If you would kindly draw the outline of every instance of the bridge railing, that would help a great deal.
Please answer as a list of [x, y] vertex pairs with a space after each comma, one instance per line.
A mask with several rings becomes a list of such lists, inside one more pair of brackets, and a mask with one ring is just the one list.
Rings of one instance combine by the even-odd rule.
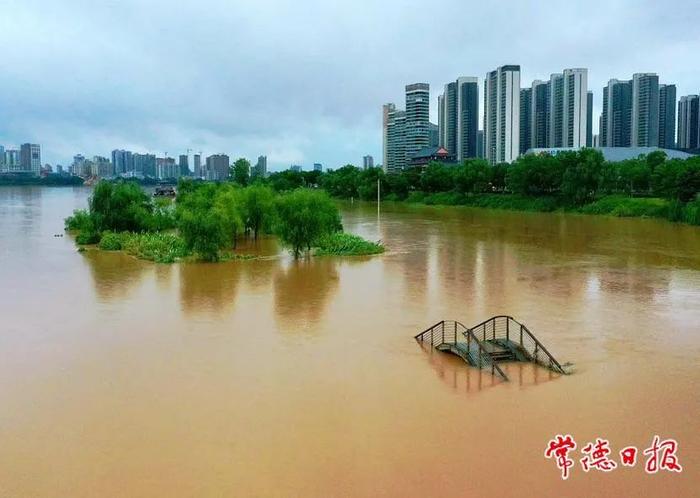
[[461, 340], [463, 331], [462, 329], [457, 330], [459, 326], [467, 328], [455, 321], [445, 320], [440, 321], [413, 337], [420, 342], [427, 342], [432, 346], [438, 346], [442, 344], [456, 344], [458, 340]]
[[467, 349], [474, 365], [480, 368], [490, 370], [492, 374], [500, 376], [503, 380], [508, 381], [508, 378], [502, 370], [492, 358], [476, 335], [468, 328], [457, 321], [457, 325], [461, 327], [463, 336], [466, 338], [467, 344]]
[[503, 315], [495, 316], [469, 329], [480, 341], [503, 339], [512, 341], [520, 346], [524, 352], [528, 355], [528, 359], [544, 367], [559, 373], [566, 374], [560, 363], [554, 357], [530, 331], [527, 327], [509, 316]]
[[466, 346], [466, 350], [459, 350], [460, 356], [465, 355], [469, 358], [463, 358], [473, 365], [481, 369], [490, 370], [493, 375], [498, 375], [504, 380], [508, 380], [505, 374], [488, 353], [475, 334], [460, 322], [451, 320], [442, 320], [418, 334], [414, 336], [417, 341], [429, 343], [433, 347], [444, 345], [451, 345], [456, 346], [458, 342]]

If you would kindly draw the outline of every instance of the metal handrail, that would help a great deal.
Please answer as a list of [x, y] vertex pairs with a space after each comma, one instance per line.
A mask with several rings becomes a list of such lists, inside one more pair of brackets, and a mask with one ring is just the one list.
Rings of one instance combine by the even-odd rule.
[[486, 331], [488, 323], [492, 323], [492, 332], [495, 338], [496, 321], [500, 318], [504, 318], [507, 320], [506, 325], [506, 334], [510, 329], [510, 322], [512, 322], [518, 326], [521, 333], [524, 332], [535, 343], [535, 354], [539, 349], [546, 355], [549, 360], [550, 366], [551, 369], [563, 374], [567, 373], [556, 359], [525, 325], [519, 322], [509, 315], [498, 315], [490, 318], [469, 329], [476, 335], [475, 330], [483, 327], [484, 333], [484, 340], [486, 337]]
[[499, 318], [507, 318], [511, 320], [516, 321], [516, 323], [518, 323], [512, 316], [506, 315], [496, 315], [470, 328], [475, 329], [484, 325], [489, 322], [494, 321]]
[[423, 341], [423, 336], [429, 332], [430, 332], [435, 328], [445, 323], [445, 320], [441, 320], [432, 326], [426, 329], [418, 334], [414, 336], [414, 339]]
[[[509, 380], [505, 374], [491, 357], [482, 344], [468, 327], [458, 321], [446, 320], [441, 320], [413, 337], [420, 342], [426, 341], [426, 337], [429, 333], [431, 346], [438, 346], [444, 344], [457, 344], [457, 338], [458, 334], [466, 338], [467, 344], [468, 355], [471, 355], [471, 343], [472, 341], [478, 346], [478, 367], [482, 368], [490, 366], [492, 375], [499, 374], [505, 381]], [[449, 330], [449, 325], [453, 325], [452, 330]], [[435, 333], [439, 334], [436, 342]]]
[[[465, 329], [462, 333], [465, 337], [470, 338], [477, 344], [479, 349], [480, 363], [482, 358], [485, 357], [490, 364], [491, 362], [491, 370], [492, 376], [496, 370], [504, 380], [508, 381], [508, 378], [505, 374], [491, 357], [471, 329], [468, 328], [461, 323], [457, 321], [454, 322], [460, 326]], [[469, 338], [468, 341], [469, 344]]]
[[539, 347], [545, 354], [549, 357], [550, 361], [556, 365], [560, 373], [566, 374], [566, 373], [561, 365], [539, 340], [534, 336], [524, 324], [521, 324], [515, 320], [512, 320], [516, 323], [520, 324], [523, 329]]

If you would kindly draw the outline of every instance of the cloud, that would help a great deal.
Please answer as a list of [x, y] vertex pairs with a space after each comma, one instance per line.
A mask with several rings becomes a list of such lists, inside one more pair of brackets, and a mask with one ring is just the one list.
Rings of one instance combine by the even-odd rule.
[[9, 145], [27, 141], [41, 142], [45, 161], [67, 164], [74, 153], [107, 155], [114, 147], [176, 155], [189, 149], [206, 153], [226, 152], [233, 157], [267, 154], [272, 167], [321, 162], [330, 167], [359, 162], [365, 153], [381, 158], [381, 104], [391, 100], [403, 107], [403, 85], [420, 80], [431, 83], [433, 121], [437, 96], [444, 83], [464, 74], [482, 77], [489, 70], [508, 62], [522, 65], [522, 85], [567, 67], [589, 67], [589, 88], [595, 92], [595, 121], [600, 110], [601, 89], [611, 77], [628, 78], [635, 72], [657, 71], [663, 82], [677, 83], [679, 95], [700, 92], [700, 68], [693, 64], [700, 41], [691, 16], [676, 15], [692, 11], [694, 1], [677, 2], [672, 9], [655, 2], [611, 1], [487, 3], [470, 1], [351, 1], [143, 1], [125, 0], [117, 2], [0, 0], [0, 51], [3, 68], [0, 80], [0, 142]]

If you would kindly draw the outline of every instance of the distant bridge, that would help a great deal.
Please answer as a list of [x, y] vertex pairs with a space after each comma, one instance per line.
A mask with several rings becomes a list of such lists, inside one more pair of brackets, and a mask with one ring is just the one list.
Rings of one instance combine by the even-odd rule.
[[443, 320], [428, 328], [415, 336], [416, 341], [427, 342], [440, 351], [448, 352], [460, 357], [471, 366], [490, 370], [492, 374], [508, 382], [508, 378], [497, 363], [505, 361], [518, 361], [535, 363], [560, 374], [569, 374], [554, 357], [530, 331], [527, 327], [509, 316], [499, 314], [469, 329], [458, 321]]

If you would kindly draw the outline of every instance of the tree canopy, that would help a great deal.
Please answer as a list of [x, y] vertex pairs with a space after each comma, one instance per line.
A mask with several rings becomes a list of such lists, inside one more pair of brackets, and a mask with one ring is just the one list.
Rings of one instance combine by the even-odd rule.
[[339, 212], [337, 208], [326, 192], [309, 189], [297, 189], [276, 199], [275, 205], [277, 216], [277, 221], [275, 231], [281, 241], [291, 247], [295, 257], [298, 258], [304, 249], [310, 250], [313, 245], [323, 236], [342, 230]]
[[231, 172], [230, 176], [232, 177], [234, 182], [244, 187], [248, 185], [250, 181], [251, 175], [251, 164], [247, 159], [243, 158], [238, 158], [231, 167]]

